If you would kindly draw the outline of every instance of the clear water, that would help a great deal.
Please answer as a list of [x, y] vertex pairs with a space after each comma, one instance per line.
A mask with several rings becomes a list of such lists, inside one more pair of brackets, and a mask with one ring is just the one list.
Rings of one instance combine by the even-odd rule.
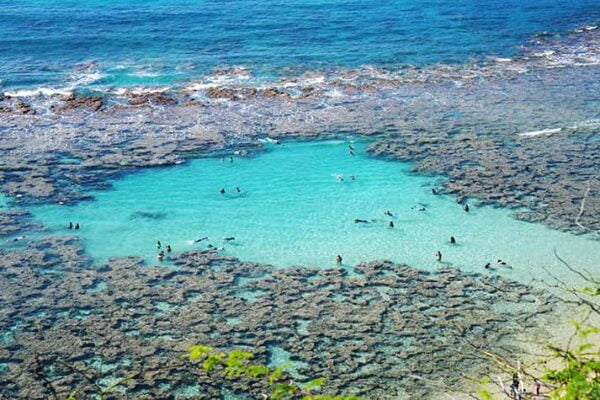
[[[495, 272], [523, 281], [548, 276], [542, 268], [547, 268], [562, 277], [570, 277], [553, 255], [553, 249], [574, 265], [592, 270], [597, 267], [600, 242], [552, 230], [542, 225], [516, 221], [507, 210], [473, 206], [468, 214], [450, 197], [431, 194], [437, 179], [410, 173], [411, 165], [372, 158], [364, 153], [364, 143], [355, 143], [356, 157], [349, 154], [347, 141], [340, 141], [287, 143], [252, 158], [228, 160], [217, 158], [200, 159], [175, 167], [149, 170], [128, 176], [114, 183], [114, 189], [95, 193], [96, 200], [70, 207], [54, 205], [32, 208], [33, 215], [58, 234], [75, 233], [83, 238], [86, 251], [99, 263], [113, 256], [140, 255], [149, 263], [158, 264], [156, 241], [171, 245], [174, 252], [205, 248], [209, 243], [225, 249], [224, 253], [246, 260], [270, 263], [277, 267], [296, 265], [327, 267], [336, 266], [336, 254], [342, 255], [345, 267], [366, 260], [388, 259], [432, 271], [442, 265], [455, 265], [467, 271], [486, 272], [483, 265], [503, 259], [513, 267], [498, 267]], [[82, 229], [73, 232], [67, 229], [68, 221], [80, 222]], [[443, 264], [435, 261], [435, 252], [443, 252]], [[354, 219], [376, 220], [367, 224], [354, 223]], [[457, 237], [457, 246], [449, 243], [450, 235]], [[198, 243], [192, 241], [206, 236], [211, 240]], [[393, 219], [383, 214], [387, 209], [394, 214]], [[233, 236], [236, 241], [226, 242], [222, 238]], [[344, 181], [337, 181], [336, 175], [343, 175]], [[396, 226], [392, 229], [387, 226], [391, 220]], [[227, 192], [223, 195], [218, 192], [222, 187]]]
[[261, 76], [285, 75], [289, 70], [370, 65], [394, 67], [402, 64], [423, 65], [443, 62], [461, 63], [470, 58], [491, 55], [510, 56], [518, 52], [519, 46], [539, 31], [563, 32], [598, 18], [598, 5], [596, 0], [573, 0], [565, 3], [552, 0], [521, 1], [469, 0], [399, 0], [387, 1], [341, 0], [293, 0], [285, 1], [263, 0], [128, 0], [26, 0], [17, 2], [0, 0], [0, 81], [3, 88], [99, 87], [146, 85], [163, 85], [194, 79], [221, 65], [243, 65], [254, 70]]

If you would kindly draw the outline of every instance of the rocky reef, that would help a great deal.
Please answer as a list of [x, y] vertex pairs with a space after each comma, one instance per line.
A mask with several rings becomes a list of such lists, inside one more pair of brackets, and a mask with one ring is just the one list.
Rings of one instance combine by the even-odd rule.
[[557, 229], [580, 233], [600, 232], [600, 178], [598, 171], [600, 164], [600, 135], [597, 129], [589, 131], [576, 132], [565, 130], [550, 135], [501, 137], [494, 135], [477, 135], [461, 134], [429, 135], [424, 132], [417, 134], [404, 134], [398, 137], [380, 140], [371, 145], [369, 151], [376, 156], [382, 156], [398, 160], [415, 161], [415, 172], [441, 175], [448, 178], [441, 184], [443, 192], [454, 195], [460, 203], [471, 196], [483, 204], [513, 208], [518, 219], [534, 222], [541, 222]]
[[441, 269], [433, 275], [408, 266], [381, 261], [360, 264], [352, 268], [318, 269], [299, 267], [280, 269], [223, 256], [213, 250], [193, 251], [172, 256], [173, 267], [144, 266], [137, 257], [112, 259], [107, 265], [93, 266], [75, 237], [50, 237], [29, 243], [26, 248], [5, 250], [0, 254], [0, 332], [0, 395], [12, 399], [48, 399], [53, 390], [62, 397], [92, 380], [102, 387], [132, 373], [138, 373], [114, 398], [136, 395], [140, 398], [219, 398], [223, 383], [230, 391], [258, 396], [263, 389], [259, 383], [223, 382], [207, 376], [178, 358], [191, 344], [202, 343], [225, 349], [238, 348], [249, 349], [263, 362], [271, 361], [276, 348], [289, 353], [296, 366], [289, 374], [296, 382], [315, 376], [327, 376], [332, 390], [360, 393], [368, 398], [428, 398], [443, 383], [445, 390], [457, 390], [463, 374], [475, 374], [486, 362], [474, 349], [479, 348], [502, 352], [514, 348], [511, 335], [537, 327], [556, 302], [549, 294], [500, 277], [465, 275], [457, 269]]

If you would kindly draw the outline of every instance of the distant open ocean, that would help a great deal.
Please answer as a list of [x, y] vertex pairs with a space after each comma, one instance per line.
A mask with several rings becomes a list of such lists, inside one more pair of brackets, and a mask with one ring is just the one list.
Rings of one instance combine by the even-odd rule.
[[[18, 95], [48, 95], [73, 91], [103, 92], [135, 87], [170, 88], [208, 79], [219, 68], [241, 67], [250, 72], [253, 84], [299, 76], [308, 71], [333, 71], [337, 69], [370, 68], [401, 69], [407, 66], [423, 67], [439, 64], [462, 64], [492, 57], [509, 58], [519, 54], [535, 35], [556, 36], [595, 22], [599, 16], [597, 0], [558, 1], [554, 0], [523, 1], [519, 0], [492, 1], [444, 0], [414, 1], [306, 0], [302, 1], [244, 0], [197, 1], [187, 0], [118, 1], [112, 0], [30, 0], [17, 2], [0, 0], [0, 91]], [[246, 73], [236, 76], [242, 83], [251, 77]]]

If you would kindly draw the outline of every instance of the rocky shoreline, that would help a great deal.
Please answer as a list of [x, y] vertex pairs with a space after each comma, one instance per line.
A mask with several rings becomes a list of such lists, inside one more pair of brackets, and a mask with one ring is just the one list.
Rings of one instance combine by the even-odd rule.
[[[557, 301], [547, 293], [495, 276], [466, 275], [455, 269], [443, 269], [433, 275], [404, 265], [381, 261], [360, 264], [352, 268], [314, 269], [302, 266], [279, 270], [266, 265], [240, 261], [211, 251], [193, 251], [172, 256], [175, 268], [143, 266], [139, 257], [120, 258], [92, 268], [77, 238], [71, 237], [49, 237], [11, 251], [2, 251], [0, 271], [0, 301], [3, 305], [0, 323], [5, 333], [0, 344], [0, 394], [7, 398], [47, 399], [51, 391], [41, 377], [48, 379], [61, 398], [85, 383], [82, 373], [102, 384], [138, 371], [140, 376], [126, 384], [127, 394], [148, 398], [178, 397], [176, 393], [197, 389], [197, 398], [218, 398], [221, 384], [178, 359], [192, 343], [202, 343], [226, 349], [233, 347], [251, 349], [262, 362], [269, 362], [275, 350], [289, 352], [297, 367], [291, 378], [301, 381], [307, 377], [326, 376], [333, 391], [353, 391], [371, 398], [395, 398], [398, 394], [418, 398], [429, 397], [440, 388], [424, 384], [420, 378], [443, 383], [448, 390], [460, 390], [463, 374], [478, 374], [478, 366], [487, 363], [476, 348], [504, 353], [519, 350], [510, 343], [514, 334], [537, 329]], [[234, 392], [246, 392], [258, 397], [262, 385], [230, 382], [224, 385]]]

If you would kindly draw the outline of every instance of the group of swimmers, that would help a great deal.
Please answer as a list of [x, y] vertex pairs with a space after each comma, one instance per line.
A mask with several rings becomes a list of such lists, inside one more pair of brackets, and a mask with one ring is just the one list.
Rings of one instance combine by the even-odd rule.
[[[225, 188], [221, 188], [219, 191], [220, 194], [224, 195], [226, 192]], [[241, 191], [240, 187], [236, 187], [235, 192], [237, 193], [241, 193]]]
[[157, 257], [159, 261], [163, 261], [165, 256], [165, 251], [167, 252], [168, 253], [172, 252], [172, 250], [171, 246], [167, 244], [165, 247], [165, 250], [166, 251], [161, 250], [162, 246], [161, 241], [157, 241], [156, 247], [160, 250], [158, 253]]
[[81, 224], [77, 223], [75, 225], [71, 222], [69, 222], [68, 229], [73, 229], [78, 230], [80, 229], [80, 225]]

